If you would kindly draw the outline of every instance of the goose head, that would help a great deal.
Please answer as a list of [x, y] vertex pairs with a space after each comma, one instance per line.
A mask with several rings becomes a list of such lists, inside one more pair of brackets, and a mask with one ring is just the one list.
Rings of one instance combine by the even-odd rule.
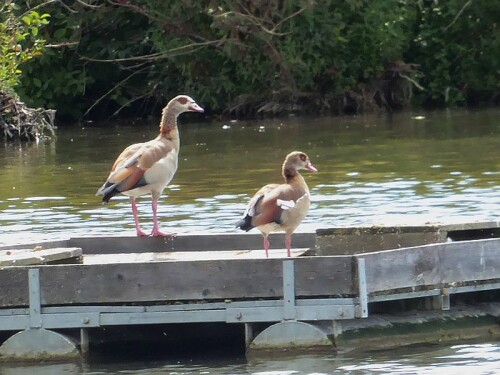
[[303, 152], [299, 151], [294, 151], [286, 156], [285, 161], [283, 165], [283, 171], [297, 171], [303, 169], [313, 172], [317, 172], [317, 170], [312, 164], [307, 154]]
[[198, 112], [203, 113], [204, 109], [199, 106], [192, 98], [186, 95], [178, 95], [171, 100], [167, 105], [168, 110], [173, 112], [177, 114], [177, 115], [186, 112]]

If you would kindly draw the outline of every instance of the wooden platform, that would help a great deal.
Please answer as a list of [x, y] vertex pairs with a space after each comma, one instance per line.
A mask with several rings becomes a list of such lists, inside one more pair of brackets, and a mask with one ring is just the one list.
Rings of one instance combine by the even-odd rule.
[[[83, 264], [33, 265], [4, 264], [0, 270], [0, 330], [58, 329], [155, 324], [188, 323], [230, 323], [279, 325], [274, 334], [287, 336], [291, 330], [305, 328], [302, 324], [285, 325], [286, 322], [328, 323], [331, 330], [333, 323], [368, 318], [371, 303], [433, 297], [438, 309], [451, 310], [450, 295], [500, 289], [500, 240], [496, 227], [463, 227], [474, 232], [475, 239], [469, 240], [460, 228], [451, 231], [457, 240], [449, 239], [441, 242], [380, 251], [357, 251], [342, 255], [312, 255], [318, 250], [316, 233], [299, 233], [294, 236], [295, 247], [292, 258], [287, 258], [283, 245], [283, 236], [272, 236], [271, 258], [265, 258], [261, 235], [183, 235], [173, 239], [108, 237], [104, 238], [78, 238], [38, 245], [37, 251], [28, 251], [36, 258], [40, 252], [53, 248], [60, 254], [69, 249], [68, 256], [82, 254]], [[2, 257], [22, 256], [21, 246], [8, 248]], [[336, 332], [329, 332], [325, 337], [335, 336]], [[247, 334], [251, 342], [252, 335], [249, 327]], [[335, 237], [337, 232], [323, 232]], [[487, 238], [477, 238], [482, 232]]]

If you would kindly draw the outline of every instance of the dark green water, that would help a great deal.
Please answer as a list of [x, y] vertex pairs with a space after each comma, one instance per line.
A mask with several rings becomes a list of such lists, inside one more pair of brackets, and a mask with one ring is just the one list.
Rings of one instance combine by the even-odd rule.
[[[280, 170], [285, 154], [295, 149], [307, 152], [320, 173], [303, 172], [312, 192], [312, 208], [299, 230], [313, 230], [320, 227], [338, 227], [358, 225], [383, 225], [496, 220], [500, 205], [500, 159], [498, 153], [500, 142], [500, 110], [473, 112], [458, 111], [380, 116], [311, 118], [293, 118], [247, 122], [216, 122], [196, 124], [180, 122], [181, 150], [179, 170], [158, 205], [164, 230], [180, 233], [205, 231], [210, 232], [232, 232], [236, 221], [244, 211], [248, 198], [263, 184], [281, 180]], [[0, 145], [0, 160], [4, 166], [0, 184], [0, 245], [39, 240], [95, 235], [135, 235], [128, 197], [117, 197], [108, 205], [102, 205], [95, 192], [105, 179], [116, 156], [126, 145], [153, 138], [157, 132], [157, 124], [89, 124], [58, 129], [58, 138], [50, 143], [34, 145]], [[148, 230], [151, 226], [150, 198], [142, 198], [140, 205], [143, 226]]]
[[[200, 232], [232, 232], [251, 195], [263, 184], [280, 180], [280, 167], [285, 155], [295, 148], [307, 152], [320, 173], [303, 172], [313, 195], [311, 209], [300, 230], [313, 230], [320, 227], [466, 222], [473, 221], [496, 221], [500, 210], [500, 110], [473, 112], [462, 111], [400, 114], [391, 117], [381, 116], [326, 118], [293, 118], [248, 122], [217, 122], [194, 124], [181, 123], [181, 156], [178, 172], [159, 204], [163, 229], [179, 233]], [[0, 145], [0, 160], [4, 168], [0, 184], [0, 245], [82, 236], [135, 234], [128, 198], [120, 197], [103, 206], [95, 192], [105, 179], [116, 156], [128, 144], [150, 139], [156, 136], [157, 124], [87, 124], [59, 129], [57, 139], [49, 143], [34, 145]], [[500, 345], [496, 343], [459, 343], [462, 345], [446, 345], [365, 353], [319, 354], [251, 360], [238, 357], [138, 360], [128, 358], [85, 365], [69, 363], [31, 366], [0, 364], [1, 374], [227, 374], [277, 375], [372, 374], [500, 374]], [[151, 228], [150, 200], [144, 197], [140, 206], [144, 228]]]
[[78, 374], [99, 375], [103, 374], [160, 375], [297, 375], [328, 375], [339, 374], [362, 375], [380, 374], [425, 375], [494, 375], [500, 373], [500, 345], [491, 343], [469, 344], [447, 346], [437, 346], [401, 349], [384, 352], [331, 355], [307, 354], [295, 356], [278, 356], [273, 358], [248, 360], [241, 358], [218, 358], [141, 361], [127, 361], [107, 363], [81, 364], [69, 363], [32, 365], [0, 365], [0, 373], [7, 375], [26, 375], [30, 374], [47, 375], [74, 375]]

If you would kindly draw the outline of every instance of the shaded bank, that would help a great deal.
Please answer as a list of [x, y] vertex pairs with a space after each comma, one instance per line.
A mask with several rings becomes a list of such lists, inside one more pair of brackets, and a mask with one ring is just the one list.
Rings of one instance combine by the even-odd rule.
[[107, 1], [96, 5], [83, 1], [68, 2], [63, 8], [59, 2], [45, 2], [44, 10], [53, 15], [43, 35], [50, 45], [45, 54], [24, 65], [20, 94], [30, 105], [58, 109], [58, 115], [75, 119], [117, 116], [145, 116], [159, 112], [168, 99], [180, 93], [188, 94], [204, 105], [209, 114], [242, 117], [288, 113], [342, 114], [415, 107], [440, 107], [498, 105], [499, 98], [498, 21], [500, 4], [488, 0], [466, 1], [403, 1], [397, 0], [348, 2], [336, 0], [310, 1], [268, 1], [169, 2], [140, 0], [136, 1]]
[[48, 110], [40, 108], [30, 108], [24, 103], [19, 100], [15, 95], [0, 91], [0, 140], [15, 141], [13, 140], [30, 141], [37, 141], [46, 136], [55, 136], [55, 110]]

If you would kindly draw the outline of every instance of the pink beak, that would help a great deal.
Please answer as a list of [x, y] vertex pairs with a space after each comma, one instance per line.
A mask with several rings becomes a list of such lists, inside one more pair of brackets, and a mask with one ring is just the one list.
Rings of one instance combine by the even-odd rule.
[[195, 103], [193, 103], [188, 107], [189, 111], [195, 112], [199, 112], [203, 113], [204, 111], [204, 109], [200, 107], [200, 106]]
[[318, 172], [318, 170], [310, 163], [308, 163], [305, 168], [310, 171], [313, 172]]

